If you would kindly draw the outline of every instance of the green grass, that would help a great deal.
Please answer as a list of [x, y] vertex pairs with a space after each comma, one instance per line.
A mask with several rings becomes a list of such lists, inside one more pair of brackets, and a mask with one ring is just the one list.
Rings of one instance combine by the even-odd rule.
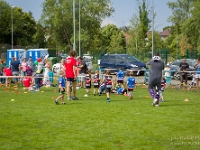
[[[111, 94], [111, 103], [106, 102], [105, 94], [101, 96], [94, 96], [91, 94], [88, 98], [84, 98], [85, 90], [81, 89], [77, 91], [78, 101], [66, 101], [67, 105], [55, 105], [51, 96], [58, 97], [57, 88], [41, 88], [45, 92], [28, 92], [26, 95], [20, 88], [20, 95], [13, 91], [5, 91], [1, 86], [0, 93], [0, 134], [0, 150], [24, 150], [29, 149], [33, 150], [38, 149], [45, 150], [95, 150], [99, 149], [106, 150], [160, 150], [172, 150], [177, 149], [179, 150], [200, 149], [200, 122], [199, 118], [200, 110], [199, 108], [200, 104], [199, 91], [187, 91], [171, 89], [166, 89], [164, 93], [165, 102], [160, 104], [160, 107], [152, 107], [151, 104], [152, 101], [150, 97], [146, 98], [149, 95], [146, 88], [137, 87], [135, 91], [133, 100], [129, 100], [129, 98], [124, 96]], [[184, 101], [185, 98], [189, 98], [189, 102]], [[15, 102], [10, 100], [15, 98]], [[56, 93], [53, 91], [56, 89]]]

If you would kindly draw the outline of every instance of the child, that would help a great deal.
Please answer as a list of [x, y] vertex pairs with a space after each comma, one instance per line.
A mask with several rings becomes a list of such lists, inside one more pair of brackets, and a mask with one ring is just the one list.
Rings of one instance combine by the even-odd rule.
[[[12, 72], [9, 66], [7, 66], [4, 68], [4, 72], [5, 76], [12, 76]], [[6, 87], [10, 86], [12, 78], [6, 78]]]
[[163, 93], [166, 85], [166, 80], [164, 76], [163, 76], [161, 81], [161, 85], [160, 98], [160, 99], [163, 103], [164, 101]]
[[135, 78], [133, 76], [133, 71], [131, 71], [129, 75], [130, 75], [127, 80], [128, 91], [128, 95], [131, 100], [133, 97], [133, 92], [136, 82]]
[[87, 94], [83, 95], [86, 97], [88, 97], [89, 92], [90, 94], [91, 84], [91, 74], [90, 70], [87, 70], [87, 73], [85, 77], [85, 81], [86, 91]]
[[107, 70], [106, 73], [106, 75], [104, 79], [104, 83], [105, 81], [106, 83], [105, 89], [107, 98], [106, 101], [109, 102], [110, 102], [110, 96], [112, 85], [112, 76], [109, 74], [111, 73], [110, 70]]
[[43, 74], [43, 68], [42, 70], [38, 69], [36, 72], [35, 76], [34, 74], [35, 78], [35, 86], [36, 90], [34, 91], [40, 91], [41, 83], [43, 75], [42, 72]]
[[58, 97], [57, 98], [54, 102], [58, 105], [59, 104], [58, 101], [60, 99], [62, 99], [62, 104], [67, 104], [64, 102], [65, 88], [65, 73], [62, 71], [60, 71], [60, 76], [58, 80], [59, 87], [58, 85], [59, 90], [58, 90], [61, 95]]
[[32, 82], [32, 77], [31, 79], [30, 74], [27, 74], [28, 77], [24, 77], [23, 80], [24, 91], [25, 90], [29, 90], [30, 91], [31, 84]]
[[95, 97], [96, 95], [96, 90], [99, 89], [100, 81], [99, 76], [99, 72], [97, 69], [95, 72], [93, 84], [94, 84], [94, 93], [93, 91], [94, 95]]
[[101, 95], [105, 89], [106, 83], [107, 82], [102, 82], [102, 85], [101, 83], [98, 91], [99, 92], [99, 96], [101, 96]]
[[124, 82], [124, 75], [125, 77], [123, 70], [122, 72], [122, 68], [119, 68], [121, 69], [117, 72], [116, 77], [117, 75], [117, 83], [119, 83], [123, 84]]
[[127, 89], [125, 88], [124, 88], [123, 84], [119, 89], [118, 87], [116, 94], [118, 94], [122, 95], [122, 93], [125, 97], [127, 93]]

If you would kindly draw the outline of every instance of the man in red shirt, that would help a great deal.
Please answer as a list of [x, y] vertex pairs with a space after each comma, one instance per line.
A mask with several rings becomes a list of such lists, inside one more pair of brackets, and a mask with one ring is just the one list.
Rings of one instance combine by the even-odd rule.
[[68, 100], [70, 100], [71, 99], [70, 90], [70, 83], [72, 82], [73, 91], [73, 95], [72, 99], [75, 100], [79, 100], [78, 99], [76, 96], [76, 58], [75, 60], [76, 52], [73, 50], [72, 49], [69, 53], [69, 57], [67, 57], [65, 63], [66, 72], [67, 84], [66, 82], [67, 92]]

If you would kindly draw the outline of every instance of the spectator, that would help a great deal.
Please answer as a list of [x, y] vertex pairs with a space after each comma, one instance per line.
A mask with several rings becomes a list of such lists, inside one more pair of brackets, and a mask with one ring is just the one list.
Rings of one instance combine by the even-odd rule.
[[[15, 59], [12, 63], [11, 61], [11, 67], [12, 75], [15, 76], [19, 76], [20, 68], [20, 63], [16, 57]], [[15, 78], [14, 79], [15, 84], [19, 83], [18, 82], [18, 78], [17, 77]]]
[[187, 84], [187, 72], [185, 72], [183, 71], [188, 71], [189, 69], [189, 65], [186, 61], [186, 57], [185, 59], [184, 57], [183, 62], [180, 63], [179, 67], [179, 71], [183, 72], [182, 73], [180, 75], [180, 81], [182, 84], [184, 79], [186, 86]]
[[87, 66], [85, 62], [84, 62], [82, 57], [79, 58], [80, 64], [80, 65], [76, 67], [79, 68], [80, 68], [79, 75], [80, 73], [81, 79], [80, 77], [81, 87], [83, 87], [85, 88], [85, 75], [87, 71]]
[[30, 66], [31, 69], [34, 74], [35, 70], [35, 65], [33, 61], [31, 56], [30, 56], [28, 61], [27, 62], [27, 66]]
[[26, 69], [27, 67], [26, 58], [23, 58], [23, 60], [21, 64], [21, 70], [23, 74], [23, 76], [26, 76]]
[[199, 85], [200, 75], [200, 58], [197, 59], [197, 64], [195, 65], [196, 75], [195, 74], [196, 82], [196, 88], [199, 89]]
[[45, 62], [45, 68], [44, 77], [43, 84], [47, 84], [48, 80], [49, 82], [49, 77], [50, 67], [51, 67], [50, 63], [46, 57]]
[[39, 68], [36, 72], [35, 76], [34, 74], [35, 78], [35, 86], [36, 90], [34, 91], [40, 91], [40, 86], [41, 88], [40, 84], [42, 80], [43, 74], [43, 69], [40, 70]]
[[73, 95], [72, 99], [75, 100], [79, 100], [78, 99], [76, 96], [76, 59], [74, 57], [76, 56], [76, 52], [73, 50], [72, 49], [69, 53], [69, 57], [66, 58], [65, 65], [66, 71], [67, 85], [66, 83], [67, 90], [68, 100], [70, 100], [71, 99], [70, 88], [70, 83], [72, 82], [73, 91]]

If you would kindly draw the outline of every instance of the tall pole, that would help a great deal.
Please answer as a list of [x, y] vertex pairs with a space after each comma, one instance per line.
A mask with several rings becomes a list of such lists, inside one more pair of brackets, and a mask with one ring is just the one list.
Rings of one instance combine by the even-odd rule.
[[152, 18], [153, 16], [152, 21], [152, 58], [154, 55], [154, 0], [152, 0], [152, 15], [153, 13]]
[[10, 28], [12, 28], [11, 35], [11, 40], [12, 50], [13, 48], [13, 10], [15, 6], [12, 6], [11, 9], [11, 23], [12, 27]]
[[75, 0], [73, 0], [73, 18], [74, 32], [74, 37], [73, 50], [76, 51], [76, 43], [75, 39], [76, 35], [75, 22]]
[[80, 15], [80, 0], [79, 0], [79, 56], [81, 56], [81, 47], [80, 34], [81, 27], [80, 24], [81, 21], [80, 20], [81, 20]]

